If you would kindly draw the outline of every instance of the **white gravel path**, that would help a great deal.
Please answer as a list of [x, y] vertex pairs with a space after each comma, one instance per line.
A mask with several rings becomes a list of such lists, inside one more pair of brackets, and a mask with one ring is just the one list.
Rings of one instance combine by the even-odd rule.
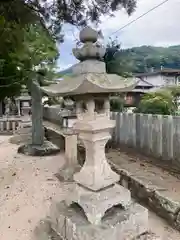
[[32, 239], [32, 233], [39, 220], [46, 216], [49, 207], [53, 198], [61, 200], [62, 195], [62, 189], [59, 182], [54, 175], [62, 165], [64, 160], [63, 155], [58, 155], [51, 157], [30, 157], [18, 154], [17, 153], [17, 145], [9, 144], [8, 141], [9, 137], [0, 136], [0, 240], [28, 240]]

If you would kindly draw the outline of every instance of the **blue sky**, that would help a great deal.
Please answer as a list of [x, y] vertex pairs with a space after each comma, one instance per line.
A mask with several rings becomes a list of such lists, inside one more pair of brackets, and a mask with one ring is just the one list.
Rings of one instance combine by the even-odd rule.
[[[124, 29], [123, 31], [120, 31], [115, 34], [112, 33], [115, 31], [155, 6], [162, 2], [164, 0], [137, 0], [137, 8], [135, 12], [129, 18], [123, 9], [115, 13], [115, 17], [103, 17], [101, 24], [97, 28], [102, 30], [104, 35], [104, 43], [108, 42], [108, 37], [114, 38], [117, 36], [122, 45], [123, 48], [127, 48], [131, 47], [144, 45], [165, 46], [176, 45], [180, 44], [180, 29], [179, 25], [180, 19], [180, 0], [170, 0], [160, 7]], [[67, 24], [64, 28], [65, 39], [64, 43], [59, 46], [60, 56], [58, 63], [58, 67], [61, 71], [78, 62], [72, 54], [72, 48], [76, 46], [76, 39], [78, 39], [78, 29]]]

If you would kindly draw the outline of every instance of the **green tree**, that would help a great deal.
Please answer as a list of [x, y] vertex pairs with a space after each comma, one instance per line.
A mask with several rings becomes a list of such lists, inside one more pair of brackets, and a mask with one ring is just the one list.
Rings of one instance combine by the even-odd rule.
[[1, 41], [2, 39], [0, 46], [0, 101], [4, 99], [6, 96], [11, 97], [19, 93], [20, 88], [21, 84], [20, 83], [22, 80], [22, 73], [18, 67], [12, 56], [13, 56], [18, 48], [20, 48], [20, 42], [22, 43], [23, 39], [21, 34], [20, 34], [22, 31], [18, 25], [14, 23], [10, 23], [2, 16], [0, 16], [0, 23]]
[[28, 88], [32, 97], [32, 146], [43, 145], [44, 141], [43, 116], [42, 95], [40, 88], [40, 85], [47, 85], [48, 83], [45, 78], [51, 70], [51, 64], [53, 67], [58, 54], [56, 43], [44, 30], [40, 24], [34, 24], [36, 25], [31, 25], [26, 29], [24, 41], [24, 50], [17, 56], [20, 56], [20, 64], [26, 76], [26, 80]]
[[[87, 24], [87, 22], [92, 21], [99, 21], [102, 15], [111, 15], [115, 11], [122, 7], [130, 14], [135, 10], [136, 4], [136, 0], [117, 0], [101, 1], [97, 0], [93, 1], [88, 1], [82, 0], [78, 1], [56, 0], [52, 1], [46, 0], [41, 1], [41, 0], [5, 0], [1, 2], [0, 11], [0, 15], [4, 16], [9, 21], [14, 21], [19, 23], [22, 25], [39, 20], [43, 26], [45, 26], [51, 33], [55, 34], [60, 33], [61, 27], [64, 22], [80, 26]], [[47, 22], [49, 23], [47, 28]]]
[[129, 72], [136, 73], [141, 73], [148, 72], [153, 68], [160, 71], [161, 67], [168, 68], [180, 69], [180, 46], [172, 46], [167, 48], [163, 47], [143, 46], [139, 47], [136, 47], [128, 49], [120, 49], [116, 52], [115, 56], [114, 61], [111, 65], [113, 70], [113, 68]]
[[[27, 26], [23, 29], [19, 29], [18, 25], [6, 22], [4, 18], [0, 18], [0, 28], [3, 32], [2, 34], [2, 38], [5, 39], [2, 43], [6, 43], [4, 47], [0, 47], [0, 100], [3, 100], [6, 96], [11, 97], [19, 94], [22, 84], [26, 83], [28, 79], [32, 79], [32, 75], [37, 73], [37, 69], [43, 69], [47, 76], [53, 78], [54, 74], [52, 66], [54, 66], [56, 59], [58, 55], [58, 52], [55, 40], [51, 38], [49, 34], [44, 30], [40, 24], [31, 24]], [[15, 41], [19, 31], [22, 35]], [[18, 45], [20, 40], [22, 44]]]
[[122, 96], [113, 96], [115, 97], [111, 97], [110, 102], [110, 108], [112, 112], [122, 112], [124, 109], [124, 97]]
[[104, 58], [104, 60], [106, 65], [106, 69], [107, 73], [117, 74], [123, 77], [128, 77], [132, 76], [131, 67], [126, 59], [127, 58], [121, 57], [120, 58], [119, 53], [122, 52], [120, 43], [119, 43], [117, 38], [115, 39], [110, 39], [110, 41], [107, 45], [106, 48], [106, 52]]
[[145, 94], [140, 102], [138, 107], [135, 110], [136, 113], [153, 114], [172, 115], [174, 115], [176, 112], [178, 108], [177, 97], [180, 96], [180, 88], [176, 86], [172, 87], [170, 87], [162, 88], [161, 90], [151, 93]]
[[[1, 64], [2, 72], [1, 70], [2, 78], [0, 90], [2, 93], [2, 97], [8, 96], [12, 96], [18, 93], [21, 88], [22, 84], [26, 84], [32, 97], [32, 145], [42, 145], [44, 140], [44, 133], [42, 121], [43, 115], [41, 100], [42, 96], [39, 86], [49, 83], [45, 80], [46, 76], [53, 77], [53, 67], [58, 56], [58, 52], [55, 40], [44, 29], [39, 23], [34, 23], [26, 26], [21, 30], [21, 34], [23, 32], [21, 41], [21, 47], [17, 47], [6, 55], [1, 55], [1, 61], [5, 64]], [[14, 70], [14, 76], [12, 74]], [[5, 73], [7, 73], [7, 78], [5, 74]]]

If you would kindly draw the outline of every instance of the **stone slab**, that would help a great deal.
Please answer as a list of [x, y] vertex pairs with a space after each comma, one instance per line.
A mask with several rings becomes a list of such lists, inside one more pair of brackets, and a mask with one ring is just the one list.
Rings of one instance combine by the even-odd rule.
[[132, 195], [149, 206], [154, 212], [165, 219], [174, 227], [179, 230], [180, 230], [180, 221], [178, 221], [178, 217], [180, 214], [180, 203], [179, 201], [175, 201], [172, 197], [167, 196], [167, 190], [155, 185], [149, 184], [147, 184], [147, 181], [143, 181], [140, 177], [137, 177], [133, 175], [128, 171], [124, 169], [121, 168], [117, 165], [112, 162], [110, 162], [110, 164], [113, 170], [121, 176], [120, 183], [122, 185], [127, 187], [131, 191]]
[[51, 209], [51, 214], [50, 219], [51, 223], [51, 227], [58, 237], [57, 240], [63, 239], [64, 240], [104, 240], [131, 240], [135, 239], [135, 237], [140, 235], [148, 230], [148, 210], [138, 204], [132, 204], [128, 210], [124, 210], [119, 206], [117, 206], [108, 211], [102, 221], [99, 225], [94, 225], [89, 223], [86, 218], [82, 209], [75, 205], [68, 207], [67, 206], [64, 201], [54, 205]]
[[99, 224], [106, 211], [114, 206], [120, 204], [124, 209], [128, 208], [131, 203], [131, 194], [129, 190], [123, 187], [118, 184], [115, 184], [107, 188], [101, 190], [97, 192], [92, 191], [79, 185], [75, 183], [74, 186], [73, 191], [70, 191], [65, 202], [69, 205], [74, 202], [79, 204], [81, 206], [85, 213], [89, 221], [93, 224]]

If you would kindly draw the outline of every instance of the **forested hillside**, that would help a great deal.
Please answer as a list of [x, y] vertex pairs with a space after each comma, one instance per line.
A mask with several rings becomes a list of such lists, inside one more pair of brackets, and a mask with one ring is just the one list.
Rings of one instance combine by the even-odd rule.
[[[160, 69], [161, 65], [162, 66], [166, 68], [179, 68], [180, 70], [180, 45], [176, 45], [178, 46], [172, 46], [167, 48], [163, 47], [144, 46], [131, 48], [129, 49], [121, 49], [116, 52], [113, 61], [111, 65], [110, 63], [111, 72], [115, 72], [120, 74], [125, 72], [130, 73], [138, 73], [145, 72], [149, 71], [152, 67], [155, 69]], [[72, 68], [69, 68], [59, 73], [63, 75], [69, 74], [72, 72]]]
[[120, 67], [121, 65], [127, 72], [131, 72], [135, 73], [144, 72], [148, 71], [151, 68], [160, 69], [161, 66], [168, 68], [180, 68], [180, 45], [176, 46], [172, 46], [167, 48], [161, 47], [146, 46], [136, 47], [129, 49], [121, 50], [117, 53], [116, 54], [116, 61], [120, 63]]

